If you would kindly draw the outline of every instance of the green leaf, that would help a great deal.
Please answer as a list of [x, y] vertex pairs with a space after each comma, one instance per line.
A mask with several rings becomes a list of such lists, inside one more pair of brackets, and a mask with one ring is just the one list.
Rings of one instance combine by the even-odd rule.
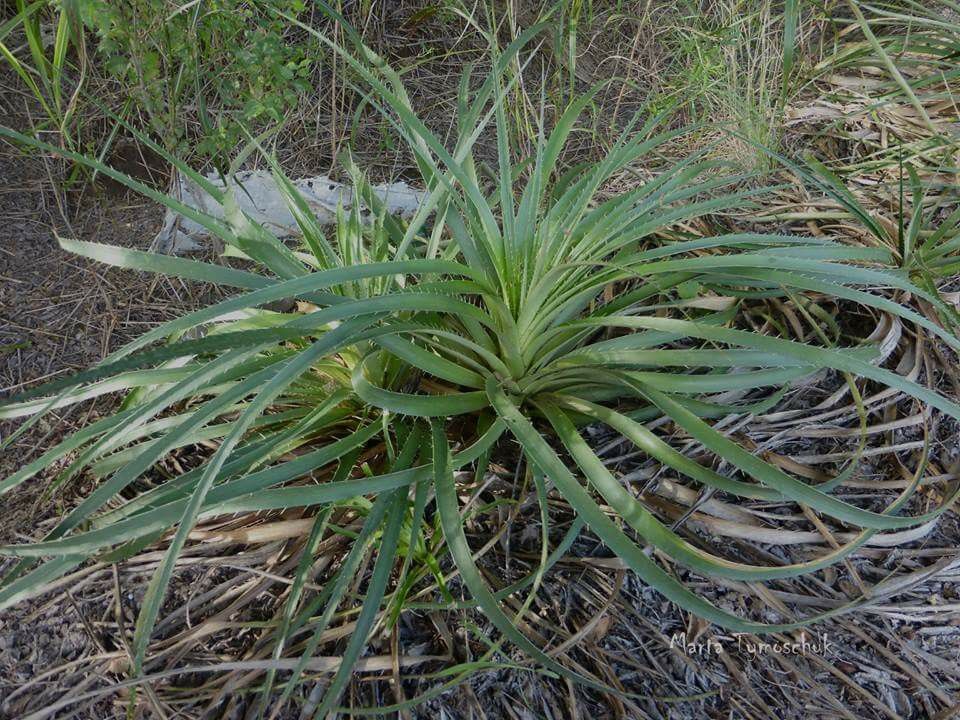
[[768, 624], [745, 620], [718, 608], [694, 593], [660, 567], [632, 542], [600, 508], [570, 472], [541, 435], [496, 384], [492, 378], [487, 383], [487, 391], [492, 404], [511, 432], [521, 444], [525, 453], [554, 483], [567, 500], [586, 521], [591, 528], [642, 580], [679, 606], [709, 621], [738, 632], [780, 632], [798, 628], [851, 610], [860, 603], [855, 602], [844, 605], [834, 610], [791, 623]]
[[433, 443], [433, 461], [437, 508], [440, 515], [445, 539], [462, 578], [472, 595], [488, 618], [507, 638], [527, 654], [545, 667], [565, 677], [598, 689], [606, 689], [605, 685], [588, 679], [565, 668], [538, 648], [516, 628], [513, 622], [504, 612], [483, 579], [474, 561], [464, 533], [458, 506], [456, 487], [450, 461], [450, 453], [442, 425], [434, 420], [431, 424]]

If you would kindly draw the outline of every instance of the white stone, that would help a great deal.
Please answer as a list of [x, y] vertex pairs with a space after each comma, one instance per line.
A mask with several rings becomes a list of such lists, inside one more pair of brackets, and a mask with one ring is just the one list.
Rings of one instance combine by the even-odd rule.
[[[273, 176], [268, 170], [241, 171], [226, 182], [216, 173], [207, 174], [207, 179], [216, 187], [233, 191], [239, 208], [254, 222], [261, 224], [279, 237], [299, 236], [297, 223]], [[348, 210], [353, 202], [353, 187], [330, 180], [326, 175], [291, 181], [311, 208], [321, 226], [335, 223], [338, 203]], [[167, 254], [178, 254], [202, 248], [210, 232], [194, 221], [168, 209], [161, 229], [150, 246], [152, 251]], [[429, 196], [426, 191], [409, 187], [405, 182], [376, 185], [373, 190], [385, 204], [390, 213], [409, 219]], [[181, 173], [175, 182], [172, 194], [189, 207], [220, 219], [224, 218], [224, 208], [213, 197]]]

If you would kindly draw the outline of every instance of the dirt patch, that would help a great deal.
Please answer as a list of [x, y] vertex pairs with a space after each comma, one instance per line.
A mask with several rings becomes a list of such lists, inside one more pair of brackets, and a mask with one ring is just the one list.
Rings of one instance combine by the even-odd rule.
[[[59, 247], [57, 237], [75, 238], [111, 245], [146, 249], [159, 227], [163, 212], [154, 204], [113, 185], [84, 185], [82, 190], [63, 192], [50, 181], [64, 176], [59, 161], [34, 155], [26, 156], [7, 144], [0, 149], [0, 217], [4, 218], [0, 248], [0, 394], [12, 394], [36, 382], [91, 366], [153, 325], [176, 316], [220, 291], [196, 284], [114, 268], [70, 254]], [[34, 457], [41, 446], [47, 447], [89, 421], [115, 401], [109, 398], [65, 408], [44, 419], [0, 455], [0, 475], [5, 477]], [[2, 541], [29, 531], [37, 516], [32, 503], [44, 481], [37, 479], [5, 497], [5, 521], [0, 532]], [[0, 423], [0, 436], [12, 432], [15, 422]], [[8, 124], [11, 118], [0, 118], [0, 123]]]
[[[146, 249], [160, 225], [163, 209], [112, 183], [84, 184], [82, 190], [65, 192], [51, 181], [66, 176], [60, 161], [38, 155], [27, 155], [6, 143], [0, 149], [0, 274], [0, 393], [8, 395], [39, 381], [91, 366], [147, 329], [221, 293], [217, 289], [156, 276], [112, 268], [65, 252], [57, 245], [57, 235], [119, 246]], [[64, 681], [60, 673], [44, 675], [56, 667], [66, 672], [67, 686], [80, 693], [95, 682], [80, 662], [79, 675], [70, 671], [77, 659], [95, 657], [112, 649], [108, 638], [95, 629], [104, 621], [104, 610], [111, 606], [102, 598], [91, 600], [80, 589], [76, 600], [70, 591], [0, 612], [0, 697], [7, 699], [15, 688], [41, 688]], [[62, 486], [50, 498], [43, 494], [62, 462], [4, 495], [0, 543], [40, 537], [88, 488], [81, 482]], [[49, 447], [111, 408], [118, 398], [109, 396], [54, 412], [0, 453], [0, 477], [7, 477]], [[23, 705], [0, 707], [0, 717], [20, 717]], [[90, 717], [107, 717], [109, 704], [89, 706]], [[5, 437], [19, 425], [17, 421], [0, 423], [0, 437]], [[0, 124], [22, 126], [23, 118], [0, 117]], [[12, 566], [3, 562], [3, 573]]]

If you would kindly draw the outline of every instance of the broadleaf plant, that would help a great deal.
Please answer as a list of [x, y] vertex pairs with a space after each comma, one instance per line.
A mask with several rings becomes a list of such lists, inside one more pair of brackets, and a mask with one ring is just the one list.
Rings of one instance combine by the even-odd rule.
[[[683, 130], [663, 129], [663, 118], [639, 114], [601, 161], [565, 174], [559, 160], [591, 93], [574, 100], [548, 128], [542, 114], [531, 160], [519, 165], [515, 132], [503, 109], [514, 92], [522, 51], [544, 28], [537, 24], [494, 55], [491, 73], [477, 85], [466, 76], [459, 101], [456, 143], [447, 146], [416, 116], [397, 74], [354, 35], [352, 51], [317, 37], [342, 57], [414, 156], [430, 199], [409, 223], [387, 217], [368, 193], [372, 219], [365, 221], [359, 203], [342, 210], [333, 238], [325, 238], [291, 183], [273, 166], [302, 232], [302, 245], [291, 247], [226, 206], [226, 222], [191, 213], [249, 266], [241, 269], [64, 239], [64, 249], [108, 264], [234, 287], [238, 294], [155, 327], [90, 370], [28, 390], [0, 405], [0, 419], [36, 419], [53, 409], [108, 393], [127, 392], [118, 410], [72, 435], [0, 483], [6, 493], [65, 457], [71, 460], [52, 481], [54, 487], [85, 472], [97, 477], [96, 487], [41, 541], [0, 548], [20, 560], [0, 584], [0, 608], [28, 599], [88, 560], [115, 561], [165, 537], [165, 554], [141, 604], [133, 645], [133, 677], [149, 672], [151, 639], [176, 561], [198, 519], [301, 508], [314, 520], [268, 655], [279, 661], [300, 636], [296, 666], [280, 685], [275, 670], [263, 671], [262, 709], [277, 712], [290, 698], [371, 548], [376, 550], [363, 605], [337, 671], [309, 712], [319, 718], [334, 710], [370, 635], [403, 611], [405, 587], [430, 572], [447, 594], [438, 558], [450, 556], [473, 600], [503, 635], [485, 656], [438, 687], [441, 691], [473, 670], [489, 667], [505, 640], [515, 644], [548, 671], [603, 688], [548, 654], [518, 628], [532, 594], [514, 615], [501, 602], [538, 583], [586, 526], [641, 579], [683, 609], [733, 631], [783, 631], [855, 608], [857, 601], [820, 615], [773, 624], [732, 614], [689, 589], [657, 556], [665, 556], [703, 576], [758, 582], [807, 574], [845, 559], [879, 532], [927, 524], [950, 507], [958, 492], [950, 487], [939, 508], [903, 516], [923, 473], [879, 512], [861, 509], [836, 492], [856, 469], [856, 461], [825, 482], [798, 477], [744, 448], [708, 421], [716, 416], [771, 407], [792, 383], [827, 368], [880, 383], [960, 420], [960, 406], [911, 379], [880, 367], [872, 344], [801, 343], [739, 323], [741, 304], [754, 297], [788, 297], [810, 291], [893, 315], [960, 350], [960, 341], [926, 317], [871, 290], [889, 287], [937, 303], [938, 299], [889, 266], [889, 252], [800, 237], [747, 233], [680, 239], [670, 229], [720, 209], [748, 202], [753, 193], [716, 162], [696, 156], [620, 195], [601, 193], [608, 179], [646, 159]], [[607, 427], [684, 482], [734, 499], [791, 502], [861, 531], [821, 556], [793, 565], [754, 565], [725, 559], [686, 539], [615, 477], [587, 440], [585, 425]], [[506, 589], [489, 588], [464, 533], [462, 478], [485, 477], [492, 462], [513, 462], [542, 511], [540, 569]], [[306, 591], [311, 555], [344, 507], [355, 517], [352, 548], [322, 589]], [[169, 453], [203, 440], [217, 447], [200, 465], [146, 484], [140, 481]], [[685, 456], [647, 424], [663, 417], [725, 462], [723, 473]], [[183, 212], [190, 210], [94, 160], [0, 128], [0, 135], [75, 159]], [[475, 141], [489, 127], [496, 135], [498, 166], [492, 191], [480, 176], [473, 155]], [[562, 498], [577, 516], [560, 543], [549, 552], [547, 497]], [[427, 546], [420, 530], [437, 517], [444, 542]], [[752, 399], [731, 406], [722, 396], [733, 389]], [[280, 313], [264, 306], [294, 299], [294, 309]], [[361, 196], [365, 182], [349, 163]]]

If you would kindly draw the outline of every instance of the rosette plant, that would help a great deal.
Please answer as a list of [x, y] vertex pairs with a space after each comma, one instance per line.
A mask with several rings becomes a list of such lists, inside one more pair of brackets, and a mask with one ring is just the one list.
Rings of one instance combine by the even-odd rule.
[[[275, 639], [273, 656], [283, 658], [292, 629], [309, 630], [296, 670], [284, 682], [281, 704], [289, 698], [372, 545], [376, 554], [365, 583], [365, 600], [332, 679], [314, 708], [317, 718], [333, 710], [372, 631], [399, 613], [423, 523], [438, 517], [446, 549], [467, 591], [506, 640], [555, 673], [594, 684], [536, 647], [500, 601], [540, 580], [586, 526], [643, 581], [686, 610], [727, 628], [755, 632], [793, 628], [816, 618], [776, 625], [730, 614], [688, 588], [647, 547], [702, 575], [759, 582], [814, 572], [847, 557], [877, 532], [924, 524], [943, 512], [957, 496], [952, 488], [938, 509], [902, 516], [922, 473], [881, 512], [860, 508], [838, 493], [856, 464], [820, 483], [794, 475], [757, 456], [711, 425], [711, 417], [773, 406], [792, 382], [825, 368], [886, 385], [957, 419], [960, 408], [942, 395], [872, 362], [878, 350], [870, 345], [811, 344], [743, 327], [739, 309], [749, 299], [815, 292], [894, 315], [958, 348], [960, 342], [929, 319], [873, 290], [890, 287], [939, 302], [899, 273], [883, 269], [886, 252], [800, 237], [746, 233], [683, 238], [669, 229], [717, 210], [735, 208], [755, 192], [705, 156], [693, 157], [616, 196], [602, 196], [603, 184], [625, 168], [637, 166], [682, 130], [663, 129], [661, 118], [639, 115], [602, 159], [588, 166], [560, 168], [561, 153], [592, 93], [575, 100], [548, 126], [542, 115], [529, 159], [518, 161], [518, 140], [505, 110], [520, 52], [543, 27], [535, 25], [494, 56], [491, 72], [477, 84], [466, 75], [459, 95], [456, 142], [446, 146], [417, 116], [396, 73], [355, 36], [352, 52], [319, 35], [369, 88], [369, 99], [407, 143], [430, 197], [408, 223], [385, 215], [359, 173], [353, 175], [374, 220], [364, 223], [359, 203], [342, 212], [334, 237], [327, 239], [290, 183], [277, 171], [300, 226], [303, 243], [293, 248], [237, 213], [231, 199], [174, 158], [170, 160], [226, 206], [224, 222], [201, 214], [102, 165], [3, 129], [2, 135], [82, 161], [200, 222], [247, 263], [243, 269], [63, 239], [65, 249], [109, 264], [234, 287], [239, 293], [149, 330], [96, 367], [6, 400], [0, 418], [27, 418], [107, 392], [127, 391], [119, 410], [77, 432], [0, 483], [4, 493], [61, 459], [71, 459], [55, 483], [88, 471], [100, 480], [42, 541], [3, 547], [0, 552], [21, 558], [0, 586], [0, 607], [36, 594], [90, 558], [121, 558], [160, 540], [167, 548], [139, 609], [132, 674], [143, 674], [158, 613], [178, 558], [199, 518], [305, 507], [315, 516]], [[728, 560], [684, 538], [616, 478], [589, 445], [583, 428], [606, 425], [693, 488], [708, 488], [732, 499], [793, 501], [832, 521], [861, 528], [854, 538], [813, 559], [789, 565], [754, 565]], [[544, 548], [537, 573], [494, 593], [478, 570], [462, 526], [460, 482], [484, 474], [493, 461], [521, 464], [542, 509]], [[316, 544], [332, 530], [331, 512], [350, 503], [364, 519], [350, 551], [320, 590], [307, 591], [305, 580]], [[725, 473], [689, 459], [647, 424], [664, 417], [724, 461]], [[214, 447], [198, 466], [157, 479], [150, 470], [170, 452], [203, 439]], [[472, 153], [479, 134], [492, 126], [498, 149], [492, 191], [480, 177]], [[559, 544], [549, 549], [547, 496], [562, 498], [577, 516]], [[751, 389], [750, 401], [733, 406], [717, 401], [718, 393]], [[289, 298], [296, 308], [280, 313], [264, 306]], [[275, 674], [265, 671], [268, 698]]]

